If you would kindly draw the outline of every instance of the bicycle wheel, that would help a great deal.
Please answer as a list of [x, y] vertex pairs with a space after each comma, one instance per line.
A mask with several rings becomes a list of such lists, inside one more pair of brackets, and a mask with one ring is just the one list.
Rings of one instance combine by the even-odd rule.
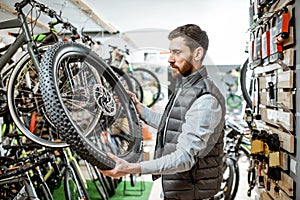
[[113, 66], [111, 66], [111, 67], [116, 74], [118, 78], [121, 82], [125, 89], [129, 90], [130, 91], [135, 92], [135, 90], [132, 82], [129, 75], [125, 72], [118, 68]]
[[64, 188], [66, 199], [67, 200], [74, 200], [83, 199], [87, 200], [89, 199], [87, 190], [86, 189], [84, 184], [77, 173], [72, 164], [73, 163], [70, 163], [71, 165], [67, 167], [66, 167], [64, 175]]
[[[111, 68], [96, 54], [86, 47], [80, 44], [71, 42], [66, 43], [60, 42], [50, 47], [44, 55], [42, 62], [41, 76], [40, 84], [43, 98], [45, 102], [47, 111], [51, 120], [56, 126], [67, 143], [80, 154], [82, 158], [94, 165], [102, 169], [109, 169], [114, 167], [115, 163], [105, 154], [112, 151], [109, 141], [110, 135], [118, 134], [122, 131], [129, 135], [129, 146], [123, 154], [116, 155], [130, 162], [136, 162], [140, 157], [142, 150], [142, 136], [140, 123], [133, 103], [122, 85]], [[118, 99], [117, 103], [115, 99]]]
[[223, 168], [223, 180], [221, 186], [221, 190], [223, 191], [225, 200], [234, 200], [235, 197], [237, 192], [239, 181], [239, 169], [238, 167], [232, 159], [228, 158], [226, 158]]
[[[241, 88], [243, 96], [246, 102], [248, 108], [252, 108], [253, 106], [253, 102], [251, 97], [252, 95], [252, 91], [253, 83], [252, 85], [253, 79], [252, 81], [253, 74], [249, 74], [252, 73], [254, 73], [249, 70], [248, 69], [248, 58], [243, 65], [241, 70], [240, 77]], [[251, 77], [251, 79], [248, 78]], [[250, 79], [250, 83], [249, 81]]]
[[132, 81], [134, 89], [135, 94], [141, 103], [142, 101], [143, 103], [144, 98], [143, 89], [141, 85], [137, 79], [133, 76], [131, 74], [130, 78]]
[[143, 103], [149, 107], [153, 106], [158, 100], [160, 95], [161, 89], [161, 85], [159, 80], [157, 76], [151, 71], [145, 68], [135, 68], [133, 71], [133, 76], [135, 77], [142, 87], [143, 91]]
[[45, 182], [41, 182], [38, 188], [36, 189], [37, 195], [40, 198], [38, 199], [45, 200], [53, 200], [53, 198], [52, 194], [49, 189], [49, 188]]
[[242, 98], [240, 96], [233, 94], [231, 94], [231, 95], [227, 97], [226, 102], [227, 105], [231, 108], [237, 108], [242, 105]]
[[82, 173], [80, 167], [77, 162], [78, 161], [70, 161], [70, 164], [74, 171], [74, 173], [77, 179], [79, 184], [82, 189], [81, 189], [85, 198], [85, 199], [89, 199], [88, 196], [89, 196], [88, 193], [87, 188], [88, 190], [87, 180], [86, 182], [85, 176], [84, 178], [82, 174], [79, 173]]
[[97, 167], [92, 166], [91, 164], [86, 161], [85, 160], [86, 167], [89, 174], [90, 178], [95, 186], [102, 200], [107, 200], [109, 199], [109, 195], [108, 194], [107, 189], [104, 184], [104, 180], [101, 178], [100, 173], [97, 168]]
[[44, 146], [58, 148], [68, 147], [68, 144], [64, 142], [57, 142], [62, 140], [58, 131], [55, 127], [51, 122], [45, 111], [45, 107], [39, 88], [39, 77], [36, 68], [31, 60], [29, 54], [24, 55], [14, 69], [10, 76], [7, 91], [8, 105], [11, 117], [18, 128], [26, 137], [35, 142]]
[[108, 193], [108, 196], [111, 197], [115, 194], [116, 190], [115, 192], [116, 187], [114, 183], [114, 179], [110, 177], [106, 176], [105, 176], [101, 173], [98, 174], [100, 175], [102, 180], [103, 180], [104, 187], [105, 187]]

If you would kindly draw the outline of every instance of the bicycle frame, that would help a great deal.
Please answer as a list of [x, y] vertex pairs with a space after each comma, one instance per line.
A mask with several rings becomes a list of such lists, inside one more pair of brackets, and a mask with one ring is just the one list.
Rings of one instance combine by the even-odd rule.
[[7, 50], [0, 58], [0, 70], [2, 70], [6, 64], [17, 51], [23, 44], [27, 44], [27, 49], [30, 56], [33, 62], [37, 69], [38, 70], [40, 69], [40, 65], [37, 57], [34, 51], [35, 50], [35, 46], [34, 42], [33, 42], [30, 34], [30, 30], [26, 21], [26, 18], [22, 10], [22, 8], [26, 5], [27, 5], [28, 1], [26, 1], [23, 4], [24, 0], [22, 3], [16, 6], [16, 11], [17, 9], [18, 13], [17, 19], [8, 20], [6, 21], [0, 22], [0, 30], [4, 29], [15, 28], [21, 28], [22, 32], [11, 45]]
[[28, 194], [28, 199], [35, 200], [39, 200], [39, 199], [33, 185], [32, 180], [31, 182], [30, 177], [27, 171], [22, 175], [20, 175], [9, 177], [0, 181], [0, 185], [10, 184], [15, 183], [22, 183], [23, 185], [22, 189], [17, 193], [16, 198], [17, 199], [24, 198], [23, 194], [26, 193]]

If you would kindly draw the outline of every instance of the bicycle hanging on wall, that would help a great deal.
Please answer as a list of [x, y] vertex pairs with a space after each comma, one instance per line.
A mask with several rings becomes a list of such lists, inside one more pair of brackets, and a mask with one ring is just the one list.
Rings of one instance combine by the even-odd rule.
[[[30, 88], [34, 97], [30, 105], [38, 106], [47, 106], [42, 109], [45, 120], [49, 123], [51, 127], [55, 127], [54, 132], [58, 131], [57, 137], [63, 141], [62, 143], [56, 142], [50, 137], [46, 140], [32, 133], [17, 113], [15, 101], [8, 102], [9, 110], [14, 117], [14, 121], [24, 134], [34, 141], [47, 146], [56, 147], [64, 147], [69, 145], [76, 150], [81, 156], [100, 168], [110, 168], [114, 166], [114, 162], [107, 157], [106, 153], [115, 151], [114, 147], [110, 141], [111, 136], [115, 134], [121, 134], [128, 138], [126, 147], [119, 156], [129, 161], [135, 162], [140, 158], [142, 143], [141, 129], [137, 115], [133, 104], [130, 100], [124, 88], [112, 70], [98, 55], [94, 53], [87, 47], [77, 43], [71, 42], [61, 42], [52, 46], [46, 51], [39, 52], [39, 49], [36, 44], [32, 39], [32, 31], [27, 24], [25, 15], [23, 12], [23, 7], [30, 6], [51, 17], [59, 17], [55, 12], [44, 5], [33, 0], [24, 0], [14, 6], [17, 12], [17, 19], [0, 22], [0, 28], [3, 29], [20, 27], [22, 31], [14, 42], [0, 58], [0, 68], [3, 69], [10, 59], [23, 44], [27, 45], [27, 59], [25, 63], [30, 63], [26, 72], [23, 77], [29, 76], [29, 80], [34, 73], [36, 83]], [[16, 99], [12, 80], [7, 89], [8, 98]], [[3, 91], [6, 91], [6, 85], [2, 83]], [[118, 102], [116, 102], [114, 96], [118, 96]], [[22, 109], [29, 109], [28, 104]], [[18, 77], [18, 72], [16, 72], [14, 77]], [[43, 60], [40, 60], [44, 52]]]

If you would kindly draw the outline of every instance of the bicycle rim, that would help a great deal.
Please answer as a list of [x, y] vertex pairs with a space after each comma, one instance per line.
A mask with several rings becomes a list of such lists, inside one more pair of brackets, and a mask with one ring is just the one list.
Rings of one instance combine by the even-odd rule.
[[69, 146], [64, 142], [58, 142], [62, 140], [57, 129], [53, 125], [49, 119], [45, 111], [45, 107], [39, 88], [39, 77], [35, 67], [32, 62], [28, 54], [27, 53], [20, 61], [16, 66], [11, 74], [10, 79], [8, 85], [8, 104], [10, 113], [14, 122], [20, 131], [27, 137], [31, 140], [35, 142], [44, 146], [60, 148]]
[[[46, 106], [46, 110], [54, 124], [57, 126], [66, 142], [70, 144], [81, 156], [92, 164], [102, 169], [114, 168], [115, 163], [105, 153], [110, 152], [115, 153], [115, 146], [111, 145], [110, 140], [111, 136], [122, 133], [126, 133], [129, 137], [130, 144], [123, 154], [118, 154], [118, 156], [130, 162], [135, 162], [139, 159], [142, 149], [142, 135], [138, 117], [133, 103], [128, 96], [122, 84], [115, 75], [111, 68], [100, 58], [86, 47], [77, 43], [69, 42], [67, 43], [58, 43], [47, 50], [42, 61], [41, 78], [41, 89]], [[118, 96], [118, 102], [115, 101], [115, 96]]]

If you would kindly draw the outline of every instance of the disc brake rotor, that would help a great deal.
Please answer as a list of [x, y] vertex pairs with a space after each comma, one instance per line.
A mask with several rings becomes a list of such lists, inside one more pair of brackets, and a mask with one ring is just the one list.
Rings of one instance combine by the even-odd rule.
[[116, 113], [116, 103], [113, 96], [113, 93], [103, 86], [98, 84], [97, 84], [93, 86], [93, 90], [94, 98], [97, 104], [101, 110], [104, 114], [110, 116], [114, 116]]

